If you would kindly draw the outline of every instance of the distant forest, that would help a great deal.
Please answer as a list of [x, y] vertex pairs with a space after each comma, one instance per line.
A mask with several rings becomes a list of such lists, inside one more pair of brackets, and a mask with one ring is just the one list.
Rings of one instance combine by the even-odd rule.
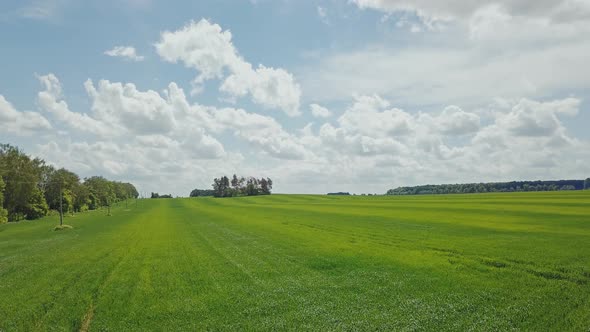
[[546, 181], [516, 181], [508, 182], [486, 183], [453, 184], [433, 185], [425, 185], [409, 187], [400, 187], [388, 190], [386, 195], [414, 195], [437, 194], [483, 193], [492, 192], [519, 192], [542, 191], [578, 190], [590, 189], [590, 178], [583, 180], [568, 180]]
[[196, 189], [192, 190], [189, 196], [192, 197], [199, 197], [214, 196], [214, 191], [211, 189]]
[[212, 190], [206, 189], [195, 189], [190, 193], [190, 197], [210, 196], [219, 197], [255, 196], [256, 195], [270, 195], [271, 193], [273, 183], [270, 178], [262, 178], [258, 179], [253, 177], [243, 178], [245, 177], [239, 177], [234, 174], [231, 180], [226, 176], [222, 176], [221, 178], [215, 178], [212, 185], [213, 189]]
[[0, 144], [0, 222], [37, 219], [46, 215], [52, 210], [58, 210], [62, 209], [64, 213], [80, 212], [109, 206], [113, 203], [130, 198], [138, 198], [138, 192], [132, 184], [108, 180], [100, 176], [94, 176], [81, 180], [78, 175], [64, 168], [57, 169], [47, 164], [41, 158], [31, 158], [16, 147], [6, 144]]
[[161, 194], [154, 192], [152, 192], [150, 197], [153, 199], [156, 198], [172, 198], [174, 197], [170, 194]]

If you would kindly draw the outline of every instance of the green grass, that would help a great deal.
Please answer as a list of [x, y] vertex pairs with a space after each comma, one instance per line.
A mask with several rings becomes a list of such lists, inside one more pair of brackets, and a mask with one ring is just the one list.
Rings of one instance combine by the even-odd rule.
[[207, 198], [147, 200], [114, 210], [109, 218], [103, 210], [65, 218], [74, 228], [59, 232], [52, 231], [59, 221], [56, 216], [33, 222], [0, 225], [0, 331], [71, 330], [111, 331], [182, 330], [507, 330], [590, 330], [590, 192], [564, 192], [396, 197], [355, 197], [284, 195], [222, 199]]

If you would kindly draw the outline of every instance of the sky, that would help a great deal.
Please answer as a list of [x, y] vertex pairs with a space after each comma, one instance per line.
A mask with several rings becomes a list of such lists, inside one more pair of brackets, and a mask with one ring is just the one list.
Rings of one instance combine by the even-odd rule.
[[382, 193], [391, 188], [408, 185], [522, 180], [585, 179], [590, 173], [590, 0], [500, 0], [496, 1], [380, 0], [238, 0], [192, 1], [126, 0], [8, 0], [0, 2], [0, 142], [12, 144], [56, 167], [64, 167], [84, 177], [96, 175], [134, 183], [141, 193], [157, 192], [185, 196], [194, 188], [209, 189], [213, 178], [233, 174], [272, 178], [277, 193], [322, 193], [340, 191], [355, 193]]

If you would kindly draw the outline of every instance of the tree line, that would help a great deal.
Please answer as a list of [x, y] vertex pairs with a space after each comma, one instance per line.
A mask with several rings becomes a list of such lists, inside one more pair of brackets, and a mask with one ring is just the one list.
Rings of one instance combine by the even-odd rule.
[[214, 190], [210, 189], [195, 189], [191, 191], [189, 197], [199, 197], [214, 196]]
[[[262, 178], [258, 179], [253, 177], [243, 178], [245, 177], [238, 177], [234, 174], [231, 180], [226, 176], [222, 176], [221, 178], [215, 178], [212, 187], [213, 187], [212, 194], [215, 197], [229, 197], [244, 196], [267, 195], [271, 194], [273, 182], [270, 178]], [[192, 190], [195, 194], [200, 193], [207, 193], [205, 192]]]
[[60, 206], [64, 213], [71, 213], [97, 209], [130, 198], [138, 198], [138, 192], [132, 184], [108, 180], [101, 176], [94, 176], [86, 178], [82, 181], [78, 175], [64, 168], [57, 169], [47, 164], [41, 158], [32, 158], [24, 153], [17, 147], [6, 144], [0, 144], [0, 222], [37, 219], [46, 215], [52, 210], [60, 210]]
[[424, 185], [418, 186], [400, 187], [388, 190], [386, 195], [411, 195], [434, 194], [448, 194], [471, 193], [504, 192], [548, 191], [571, 190], [577, 190], [590, 189], [590, 178], [583, 180], [568, 180], [546, 181], [516, 181], [508, 182], [486, 183], [453, 184], [433, 185]]
[[153, 192], [151, 193], [151, 197], [152, 199], [161, 198], [173, 198], [171, 194], [164, 194], [160, 195], [159, 193]]

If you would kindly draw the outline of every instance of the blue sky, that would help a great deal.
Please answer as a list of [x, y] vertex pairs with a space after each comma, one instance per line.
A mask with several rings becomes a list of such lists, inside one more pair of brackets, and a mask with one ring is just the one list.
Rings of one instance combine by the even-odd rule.
[[184, 195], [194, 188], [207, 188], [214, 176], [237, 174], [273, 177], [277, 192], [323, 193], [328, 191], [381, 192], [396, 186], [430, 183], [576, 178], [586, 178], [588, 161], [590, 73], [585, 64], [590, 55], [590, 4], [582, 0], [538, 1], [464, 1], [443, 5], [436, 1], [361, 0], [289, 1], [165, 1], [147, 0], [107, 1], [34, 0], [30, 1], [5, 1], [0, 4], [0, 38], [3, 42], [0, 75], [0, 141], [18, 145], [28, 153], [85, 176], [98, 175], [135, 182], [142, 192], [156, 191]]

